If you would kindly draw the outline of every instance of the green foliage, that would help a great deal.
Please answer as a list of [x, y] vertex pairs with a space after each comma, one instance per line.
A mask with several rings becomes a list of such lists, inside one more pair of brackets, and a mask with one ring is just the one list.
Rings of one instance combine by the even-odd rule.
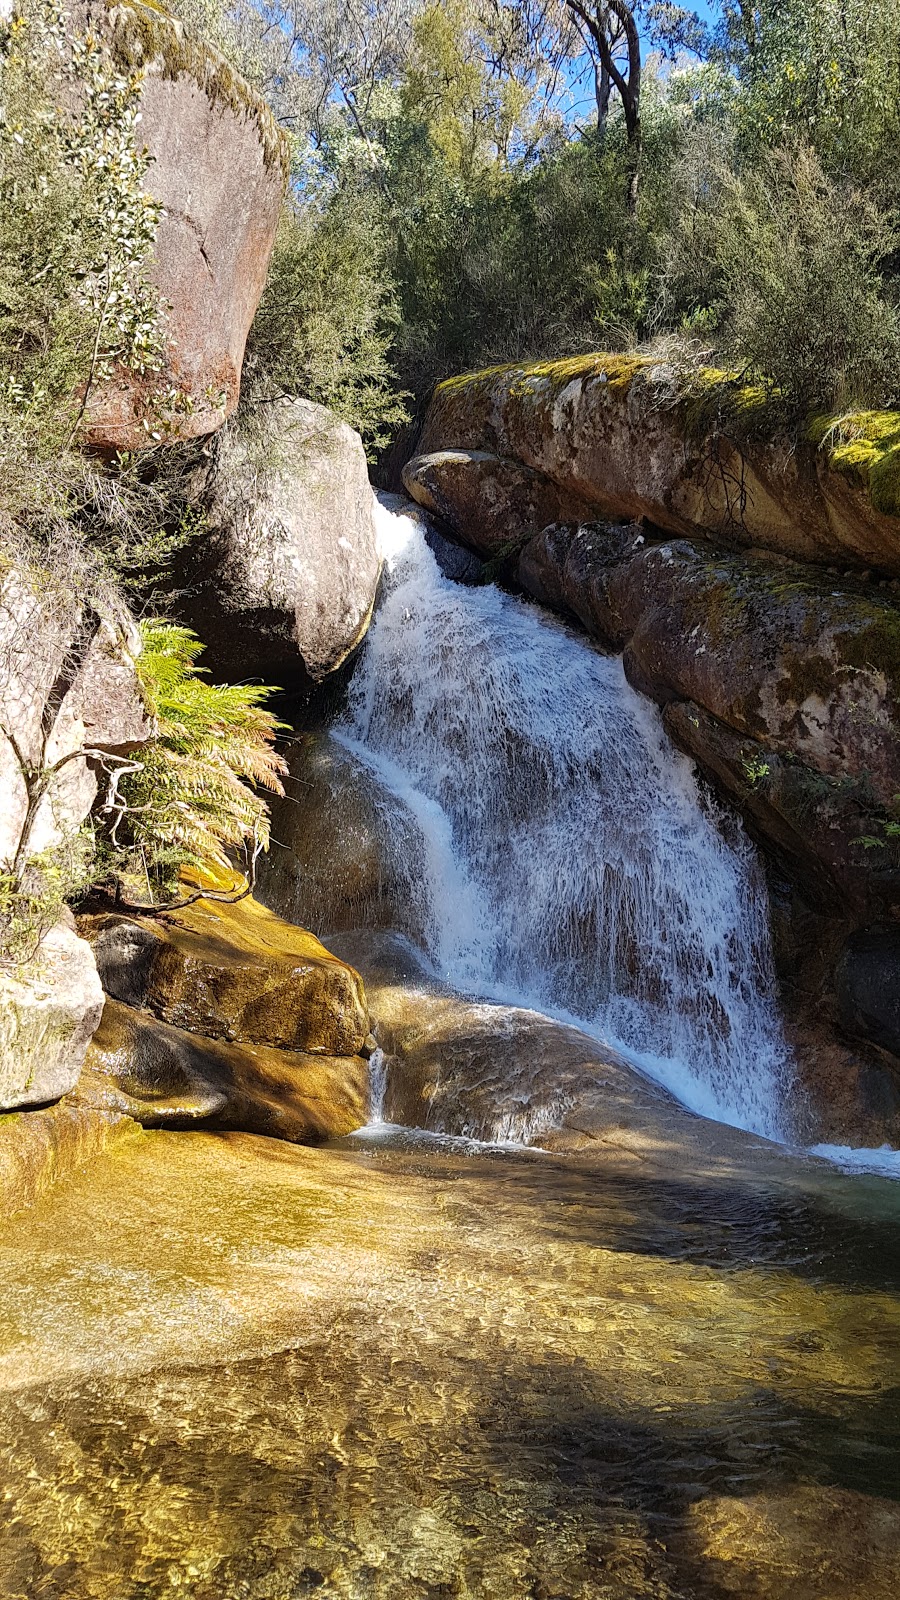
[[0, 399], [0, 523], [66, 516], [69, 494], [83, 483], [86, 468], [72, 448], [94, 384], [120, 364], [144, 373], [159, 361], [158, 307], [146, 275], [160, 208], [142, 192], [147, 160], [137, 138], [140, 73], [123, 73], [94, 34], [75, 31], [53, 0], [26, 0], [7, 24], [0, 24]]
[[45, 935], [57, 922], [66, 903], [84, 893], [92, 881], [96, 859], [94, 830], [88, 825], [50, 849], [30, 856], [20, 874], [0, 869], [0, 965], [15, 968], [31, 960]]
[[755, 172], [725, 181], [716, 252], [722, 283], [722, 324], [725, 347], [733, 358], [780, 395], [789, 411], [800, 418], [814, 408], [842, 409], [856, 403], [884, 404], [896, 392], [900, 365], [900, 314], [885, 285], [884, 266], [900, 235], [871, 199], [855, 186], [827, 178], [813, 150], [803, 147], [766, 158]]
[[339, 194], [325, 209], [289, 201], [282, 216], [267, 283], [248, 344], [246, 390], [249, 401], [278, 394], [300, 394], [324, 404], [360, 431], [370, 453], [382, 446], [407, 414], [389, 355], [399, 316], [385, 262], [381, 219], [376, 199]]
[[279, 793], [284, 763], [273, 747], [279, 724], [266, 705], [274, 690], [263, 686], [211, 686], [196, 663], [204, 646], [189, 630], [163, 620], [142, 623], [142, 650], [137, 667], [148, 709], [157, 720], [157, 736], [119, 780], [116, 800], [108, 807], [110, 847], [123, 852], [117, 870], [141, 874], [155, 896], [172, 891], [182, 865], [214, 862], [228, 869], [228, 852], [247, 847], [251, 852], [268, 846], [268, 811], [254, 785]]

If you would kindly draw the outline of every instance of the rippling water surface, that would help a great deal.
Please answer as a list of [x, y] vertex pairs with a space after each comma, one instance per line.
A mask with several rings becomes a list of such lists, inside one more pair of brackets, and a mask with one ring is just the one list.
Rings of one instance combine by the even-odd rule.
[[425, 1597], [565, 1600], [743, 1596], [798, 1600], [892, 1599], [900, 1592], [900, 1190], [782, 1157], [720, 1162], [692, 1178], [673, 1149], [619, 1161], [482, 1149], [400, 1134], [315, 1152], [242, 1136], [156, 1133], [142, 1136], [7, 1225], [0, 1246], [0, 1591], [6, 1600], [192, 1600]]

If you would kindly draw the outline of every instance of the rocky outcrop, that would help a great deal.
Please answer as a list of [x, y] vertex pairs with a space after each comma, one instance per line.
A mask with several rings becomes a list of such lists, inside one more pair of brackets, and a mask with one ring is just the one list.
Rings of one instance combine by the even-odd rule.
[[35, 771], [57, 768], [31, 822], [27, 853], [34, 855], [59, 845], [87, 816], [98, 793], [98, 770], [104, 754], [124, 755], [151, 739], [154, 729], [145, 707], [134, 664], [141, 647], [137, 626], [123, 607], [110, 608], [103, 616], [75, 604], [63, 578], [57, 583], [12, 569], [0, 581], [0, 790], [5, 800], [0, 812], [0, 862], [14, 859], [29, 805], [23, 765]]
[[154, 919], [104, 912], [84, 916], [80, 925], [92, 944], [107, 997], [101, 1025], [90, 1047], [78, 1094], [88, 1104], [129, 1115], [146, 1127], [187, 1126], [200, 1122], [303, 1142], [350, 1132], [367, 1120], [369, 1018], [361, 980], [353, 969], [331, 955], [311, 934], [283, 921], [249, 897], [235, 903], [207, 899]]
[[[118, 765], [108, 757], [122, 757], [143, 745], [155, 731], [141, 694], [135, 666], [141, 638], [125, 608], [110, 608], [104, 616], [75, 604], [63, 579], [50, 583], [10, 569], [0, 588], [0, 870], [30, 873], [38, 900], [48, 857], [72, 845], [97, 796], [99, 780]], [[35, 913], [35, 952], [0, 968], [0, 1109], [45, 1103], [63, 1095], [73, 1088], [102, 1009], [102, 992], [90, 948], [64, 919], [37, 943], [39, 912]]]
[[[643, 357], [603, 357], [471, 375], [439, 386], [405, 480], [413, 495], [429, 504], [435, 457], [452, 454], [456, 467], [442, 478], [444, 523], [470, 547], [482, 547], [468, 526], [479, 495], [494, 516], [499, 483], [507, 505], [507, 539], [518, 544], [518, 566], [505, 569], [533, 598], [579, 621], [604, 648], [622, 652], [629, 680], [663, 706], [666, 728], [728, 802], [737, 807], [763, 851], [769, 874], [776, 953], [791, 1041], [815, 1136], [869, 1143], [900, 1139], [900, 1037], [892, 1027], [900, 981], [891, 951], [900, 912], [900, 614], [893, 575], [900, 570], [900, 503], [892, 488], [900, 443], [900, 418], [851, 418], [852, 441], [818, 423], [805, 443], [791, 450], [766, 437], [766, 397], [728, 384], [723, 374], [696, 374], [693, 389], [679, 392], [673, 373]], [[554, 522], [537, 531], [509, 488], [517, 467], [533, 498], [535, 472], [562, 492], [584, 497], [616, 522]]]
[[444, 450], [419, 456], [404, 471], [404, 483], [419, 504], [457, 528], [464, 528], [467, 544], [485, 556], [496, 556], [525, 536], [557, 521], [580, 521], [592, 515], [592, 509], [587, 500], [513, 460], [504, 460], [487, 452], [474, 450]]
[[526, 547], [518, 567], [522, 583], [535, 597], [573, 612], [595, 638], [624, 654], [630, 681], [660, 703], [689, 699], [742, 735], [830, 777], [856, 781], [868, 806], [889, 808], [900, 789], [900, 611], [878, 592], [834, 588], [811, 569], [792, 563], [750, 558], [688, 540], [652, 544], [639, 529], [597, 526], [547, 529]]
[[107, 998], [100, 1027], [91, 1043], [77, 1094], [80, 1102], [130, 1117], [146, 1128], [189, 1127], [202, 1123], [304, 1143], [349, 1133], [363, 1124], [368, 1118], [368, 1062], [359, 1056], [317, 1054], [256, 1045], [228, 1043], [164, 1024], [153, 1015]]
[[158, 6], [130, 0], [112, 7], [103, 0], [90, 0], [76, 12], [101, 31], [124, 66], [143, 70], [140, 131], [151, 159], [145, 187], [163, 207], [151, 273], [163, 310], [165, 342], [163, 370], [140, 378], [124, 373], [101, 389], [90, 401], [86, 430], [89, 443], [104, 450], [137, 450], [161, 432], [169, 439], [198, 437], [217, 429], [237, 406], [246, 340], [264, 285], [286, 180], [286, 143], [266, 104], [216, 52]]
[[89, 945], [62, 921], [47, 933], [25, 969], [0, 970], [0, 1109], [40, 1105], [60, 1098], [75, 1085], [92, 1035], [99, 1022], [103, 1006], [103, 992]]
[[[544, 495], [554, 492], [588, 501], [595, 516], [624, 520], [645, 518], [666, 533], [720, 537], [735, 545], [763, 548], [803, 560], [846, 563], [900, 575], [900, 504], [871, 486], [885, 473], [884, 451], [830, 448], [824, 423], [799, 449], [793, 439], [770, 439], [764, 394], [730, 383], [723, 372], [700, 372], [686, 386], [671, 367], [650, 357], [599, 354], [537, 365], [502, 367], [449, 380], [437, 386], [414, 457], [403, 476], [413, 498], [432, 505], [435, 475], [441, 482], [441, 513], [464, 538], [476, 488], [493, 518], [498, 500], [504, 501], [509, 540], [537, 530], [520, 505], [540, 500], [534, 474], [544, 477]], [[452, 474], [438, 463], [450, 451], [457, 459]], [[477, 464], [464, 469], [461, 458], [467, 452]]]
[[332, 957], [312, 934], [285, 922], [249, 898], [235, 903], [207, 900], [157, 918], [130, 918], [113, 912], [81, 918], [82, 930], [91, 941], [105, 993], [127, 1005], [148, 1009], [163, 1022], [214, 1038], [330, 1054], [355, 1055], [362, 1047], [369, 1028], [362, 982], [348, 966]]
[[305, 400], [285, 400], [264, 408], [254, 419], [231, 427], [220, 438], [205, 495], [208, 532], [184, 572], [184, 616], [203, 636], [212, 669], [231, 679], [247, 677], [248, 670], [286, 688], [321, 679], [338, 667], [361, 641], [371, 616], [380, 569], [372, 493], [360, 436], [326, 409]]

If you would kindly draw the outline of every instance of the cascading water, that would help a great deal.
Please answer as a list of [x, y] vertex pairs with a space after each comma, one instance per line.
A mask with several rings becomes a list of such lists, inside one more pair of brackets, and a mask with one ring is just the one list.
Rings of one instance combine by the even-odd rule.
[[787, 1053], [777, 1018], [763, 881], [751, 845], [732, 819], [719, 816], [697, 787], [691, 764], [671, 747], [655, 708], [629, 687], [619, 659], [607, 657], [535, 608], [492, 587], [463, 587], [443, 576], [416, 517], [378, 507], [388, 574], [384, 596], [353, 677], [348, 711], [335, 735], [373, 774], [410, 901], [416, 903], [427, 952], [443, 978], [459, 989], [567, 1018], [622, 1049], [695, 1111], [777, 1139], [787, 1136]]

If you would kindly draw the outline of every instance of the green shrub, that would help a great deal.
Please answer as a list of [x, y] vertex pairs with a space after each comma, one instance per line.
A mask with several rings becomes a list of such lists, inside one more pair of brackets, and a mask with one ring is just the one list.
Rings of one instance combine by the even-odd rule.
[[800, 417], [810, 411], [884, 405], [897, 393], [900, 364], [900, 315], [885, 276], [885, 262], [900, 240], [896, 227], [859, 188], [828, 178], [809, 147], [767, 156], [757, 171], [724, 180], [722, 216], [715, 245], [721, 275], [723, 342], [732, 359], [778, 394], [788, 413]]
[[280, 724], [265, 706], [274, 691], [266, 686], [224, 686], [208, 684], [196, 662], [204, 646], [189, 630], [161, 619], [141, 624], [143, 650], [136, 664], [148, 709], [157, 720], [157, 738], [136, 755], [132, 770], [126, 770], [106, 811], [108, 851], [115, 875], [143, 879], [154, 899], [173, 891], [182, 865], [230, 865], [228, 852], [246, 850], [251, 857], [268, 846], [268, 810], [256, 787], [279, 793], [285, 765], [273, 745]]
[[279, 394], [302, 395], [328, 407], [360, 432], [369, 453], [383, 445], [408, 414], [389, 357], [398, 315], [391, 282], [385, 267], [381, 220], [376, 203], [370, 198], [338, 194], [323, 206], [288, 201], [281, 220], [267, 282], [248, 342], [245, 392], [248, 403]]

